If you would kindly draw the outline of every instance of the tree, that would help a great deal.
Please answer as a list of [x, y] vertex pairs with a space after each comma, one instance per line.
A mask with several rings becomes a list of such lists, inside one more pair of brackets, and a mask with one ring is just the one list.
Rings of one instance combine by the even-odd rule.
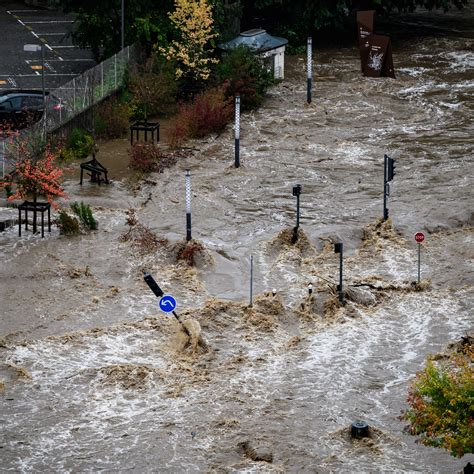
[[[76, 15], [72, 36], [74, 43], [83, 48], [89, 48], [93, 53], [95, 61], [99, 61], [108, 57], [120, 50], [121, 42], [121, 0], [59, 0], [65, 12], [72, 12]], [[159, 36], [164, 40], [170, 26], [167, 14], [172, 8], [173, 4], [172, 0], [124, 0], [125, 45], [138, 41], [145, 42], [156, 41]]]
[[64, 171], [55, 165], [56, 155], [47, 147], [44, 151], [42, 156], [38, 159], [27, 155], [27, 157], [22, 159], [16, 163], [16, 168], [14, 173], [15, 179], [16, 190], [8, 199], [9, 201], [32, 198], [35, 203], [38, 196], [44, 196], [53, 207], [57, 208], [58, 206], [54, 199], [61, 197], [67, 197], [60, 183], [60, 179]]
[[[446, 10], [453, 6], [460, 8], [467, 4], [468, 0], [254, 0], [242, 0], [243, 10], [243, 28], [262, 26], [268, 26], [272, 28], [272, 33], [281, 34], [293, 42], [302, 44], [306, 36], [322, 28], [331, 28], [343, 26], [345, 20], [351, 11], [370, 9], [374, 9], [381, 13], [386, 14], [394, 10], [404, 12], [413, 11], [417, 6], [429, 9], [440, 8]], [[253, 21], [254, 17], [260, 19], [257, 26]]]
[[210, 44], [217, 35], [213, 30], [212, 6], [205, 0], [175, 0], [175, 10], [168, 15], [175, 27], [177, 39], [172, 40], [170, 44], [166, 47], [159, 47], [158, 50], [165, 56], [168, 61], [174, 61], [176, 64], [175, 74], [177, 79], [184, 77], [188, 77], [196, 81], [208, 79], [211, 71], [210, 65], [218, 61], [210, 56]]
[[410, 421], [410, 433], [422, 436], [420, 440], [423, 444], [448, 449], [453, 456], [461, 457], [465, 454], [474, 452], [474, 373], [473, 369], [474, 355], [474, 348], [472, 344], [472, 338], [467, 338], [471, 342], [460, 352], [455, 352], [446, 360], [436, 361], [432, 358], [428, 360], [425, 369], [417, 374], [409, 389], [408, 402], [410, 406], [404, 417]]

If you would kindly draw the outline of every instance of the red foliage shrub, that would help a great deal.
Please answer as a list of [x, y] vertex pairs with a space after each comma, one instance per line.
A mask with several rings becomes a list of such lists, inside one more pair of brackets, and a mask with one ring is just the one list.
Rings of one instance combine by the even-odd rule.
[[172, 153], [165, 153], [152, 144], [140, 143], [135, 143], [130, 151], [130, 167], [135, 170], [145, 173], [156, 171], [157, 172], [162, 172], [164, 168], [172, 167], [177, 162], [177, 156]]
[[197, 96], [192, 103], [186, 104], [181, 104], [173, 127], [171, 131], [171, 146], [180, 146], [186, 138], [199, 138], [218, 131], [222, 130], [231, 119], [233, 115], [233, 103], [232, 99], [226, 99], [223, 88], [221, 87], [202, 92]]
[[157, 167], [157, 163], [160, 157], [160, 153], [158, 149], [155, 145], [149, 144], [135, 143], [132, 147], [130, 151], [130, 167], [135, 170], [147, 173], [154, 171]]

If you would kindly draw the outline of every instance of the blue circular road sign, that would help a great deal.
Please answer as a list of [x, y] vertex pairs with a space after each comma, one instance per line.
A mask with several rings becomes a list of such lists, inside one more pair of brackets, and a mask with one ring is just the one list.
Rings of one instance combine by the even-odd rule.
[[160, 300], [159, 302], [159, 306], [162, 311], [168, 313], [174, 311], [177, 305], [176, 299], [173, 296], [169, 295], [164, 295]]

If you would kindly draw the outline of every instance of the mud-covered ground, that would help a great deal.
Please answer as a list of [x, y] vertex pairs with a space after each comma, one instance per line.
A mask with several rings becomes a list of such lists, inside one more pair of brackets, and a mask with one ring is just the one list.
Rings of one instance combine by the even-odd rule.
[[[82, 200], [92, 205], [100, 230], [76, 237], [60, 237], [56, 228], [44, 239], [10, 229], [0, 235], [1, 327], [1, 455], [3, 469], [19, 471], [198, 471], [331, 472], [392, 471], [457, 472], [474, 457], [452, 459], [447, 452], [420, 445], [402, 430], [406, 423], [400, 420], [410, 379], [423, 367], [425, 357], [473, 329], [472, 304], [472, 188], [473, 36], [464, 17], [473, 13], [472, 4], [465, 15], [412, 15], [409, 19], [421, 32], [417, 38], [394, 31], [395, 79], [362, 79], [356, 48], [316, 50], [313, 104], [306, 105], [305, 60], [295, 57], [287, 58], [285, 81], [273, 88], [261, 110], [241, 116], [241, 169], [233, 168], [233, 132], [230, 126], [220, 135], [192, 143], [177, 165], [132, 187], [126, 167], [127, 139], [102, 145], [99, 157], [116, 178], [110, 186], [78, 185], [78, 178], [65, 183], [72, 200]], [[185, 235], [184, 169], [192, 169], [193, 237], [205, 245], [194, 269], [176, 261], [176, 245]], [[164, 240], [153, 253], [143, 253], [133, 240], [120, 238], [129, 230], [126, 211], [133, 208], [138, 220]], [[159, 312], [156, 299], [143, 281], [143, 271], [149, 271], [167, 293], [177, 297], [179, 314], [193, 337], [189, 338], [174, 317]], [[389, 200], [390, 220], [382, 225], [383, 154], [395, 157], [397, 166]], [[346, 306], [339, 305], [335, 289], [340, 265], [332, 244], [343, 241]], [[356, 419], [366, 420], [372, 428], [371, 439], [352, 442], [346, 428]], [[299, 242], [291, 244], [291, 230], [295, 222], [294, 184], [303, 185]], [[419, 230], [427, 235], [421, 251], [421, 284], [417, 286], [417, 247], [412, 235]], [[254, 260], [254, 306], [249, 307], [249, 256]], [[2, 216], [14, 211], [1, 209]]]

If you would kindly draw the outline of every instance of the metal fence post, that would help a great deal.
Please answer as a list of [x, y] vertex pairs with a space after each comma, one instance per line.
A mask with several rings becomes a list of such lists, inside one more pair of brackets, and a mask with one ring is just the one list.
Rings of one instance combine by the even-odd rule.
[[76, 85], [75, 78], [73, 78], [73, 113], [77, 112], [76, 111]]

